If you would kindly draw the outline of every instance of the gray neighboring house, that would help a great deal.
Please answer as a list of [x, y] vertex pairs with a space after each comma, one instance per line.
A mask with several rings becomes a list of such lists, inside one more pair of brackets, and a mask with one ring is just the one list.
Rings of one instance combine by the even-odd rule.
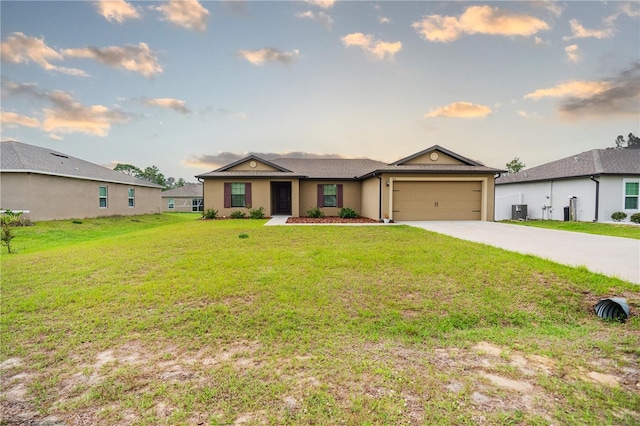
[[527, 205], [527, 216], [531, 219], [593, 221], [611, 221], [611, 214], [620, 211], [627, 213], [627, 222], [632, 214], [639, 212], [640, 164], [640, 149], [595, 149], [515, 173], [502, 176], [496, 180], [495, 208], [496, 220], [511, 219], [514, 215], [515, 206]]
[[203, 183], [188, 183], [183, 186], [162, 192], [162, 212], [203, 212]]
[[161, 212], [161, 186], [149, 182], [54, 150], [14, 141], [1, 141], [0, 146], [0, 208], [18, 211], [28, 211], [28, 217], [34, 221], [124, 215], [136, 215]]

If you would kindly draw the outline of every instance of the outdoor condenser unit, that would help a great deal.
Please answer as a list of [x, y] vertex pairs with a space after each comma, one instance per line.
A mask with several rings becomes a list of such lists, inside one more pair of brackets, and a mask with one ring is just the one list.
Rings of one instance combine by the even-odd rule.
[[527, 205], [519, 204], [515, 205], [512, 205], [512, 220], [526, 220], [526, 219], [528, 215], [527, 209]]

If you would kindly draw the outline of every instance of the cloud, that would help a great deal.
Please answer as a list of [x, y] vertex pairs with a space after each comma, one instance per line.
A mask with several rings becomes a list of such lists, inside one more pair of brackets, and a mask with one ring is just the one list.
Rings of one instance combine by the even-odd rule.
[[157, 58], [149, 48], [146, 43], [141, 42], [137, 45], [126, 45], [122, 47], [114, 46], [104, 48], [90, 47], [63, 50], [62, 54], [66, 57], [93, 59], [101, 63], [114, 68], [119, 68], [138, 73], [146, 77], [150, 77], [163, 71], [162, 67], [158, 62]]
[[247, 4], [246, 0], [222, 0], [223, 4], [230, 9], [232, 13], [239, 15], [243, 15], [247, 13], [246, 2]]
[[598, 30], [593, 30], [587, 29], [576, 19], [570, 20], [570, 24], [572, 32], [572, 35], [563, 37], [564, 40], [569, 40], [579, 38], [591, 38], [604, 39], [613, 37], [615, 34], [615, 30], [610, 27]]
[[59, 141], [64, 139], [63, 137], [54, 133], [51, 133], [47, 135], [50, 139]]
[[75, 100], [70, 94], [60, 90], [49, 92], [39, 90], [34, 83], [16, 83], [9, 81], [3, 81], [2, 90], [4, 96], [13, 96], [20, 95], [32, 97], [49, 103], [51, 105], [42, 109], [44, 117], [39, 126], [41, 130], [52, 133], [81, 133], [103, 137], [107, 136], [112, 124], [123, 123], [129, 121], [131, 117], [120, 109], [111, 109], [102, 105], [83, 105]]
[[622, 71], [617, 75], [605, 81], [606, 88], [589, 96], [570, 96], [560, 102], [558, 106], [558, 111], [561, 117], [565, 119], [594, 118], [613, 117], [632, 117], [637, 118], [640, 113], [640, 63], [635, 63], [629, 69]]
[[586, 81], [575, 80], [562, 83], [550, 88], [538, 89], [524, 96], [525, 99], [531, 99], [536, 100], [547, 97], [561, 97], [588, 98], [594, 96], [608, 90], [611, 86], [609, 82], [605, 81]]
[[474, 104], [467, 102], [457, 102], [431, 110], [423, 116], [426, 118], [446, 117], [453, 118], [482, 118], [491, 114], [492, 112], [490, 107], [484, 105]]
[[54, 71], [69, 75], [86, 77], [88, 75], [83, 70], [72, 68], [61, 67], [53, 65], [50, 61], [61, 61], [65, 59], [59, 52], [46, 45], [43, 38], [39, 38], [29, 37], [20, 32], [13, 32], [0, 46], [2, 61], [16, 64], [21, 63], [27, 64], [33, 62], [37, 64], [46, 71]]
[[354, 46], [359, 47], [376, 58], [378, 59], [393, 58], [394, 55], [402, 49], [402, 42], [387, 42], [380, 40], [374, 40], [373, 35], [366, 35], [362, 33], [353, 33], [345, 36], [341, 39], [343, 43], [346, 47]]
[[215, 108], [212, 106], [207, 106], [198, 112], [203, 116], [211, 112], [218, 114], [241, 120], [247, 120], [249, 117], [247, 113], [243, 112], [236, 112], [223, 108]]
[[537, 90], [524, 96], [527, 98], [536, 100], [545, 97], [556, 97], [561, 99], [557, 106], [557, 111], [562, 119], [574, 119], [595, 117], [599, 118], [615, 116], [624, 117], [637, 117], [640, 112], [640, 63], [634, 63], [629, 69], [621, 71], [616, 76], [598, 81], [573, 81], [562, 83], [550, 88]]
[[17, 125], [25, 127], [36, 128], [40, 127], [40, 122], [38, 119], [26, 116], [11, 112], [0, 111], [0, 124], [4, 127], [14, 127]]
[[311, 11], [304, 12], [300, 12], [295, 15], [298, 18], [305, 18], [314, 20], [321, 23], [325, 27], [329, 29], [332, 27], [333, 21], [330, 15], [323, 12], [319, 12], [315, 13]]
[[253, 51], [249, 50], [242, 50], [238, 51], [239, 55], [254, 65], [261, 66], [266, 62], [279, 62], [283, 64], [288, 65], [299, 56], [299, 50], [296, 49], [292, 51], [280, 51], [279, 49], [271, 48], [265, 48]]
[[217, 168], [237, 161], [251, 155], [257, 156], [268, 161], [283, 157], [292, 158], [325, 159], [336, 159], [345, 158], [337, 154], [322, 154], [306, 152], [296, 151], [276, 153], [261, 153], [257, 152], [239, 153], [228, 152], [221, 152], [215, 155], [195, 155], [180, 162], [184, 165], [193, 168]]
[[163, 14], [163, 19], [182, 27], [193, 30], [204, 31], [207, 29], [207, 24], [209, 11], [205, 8], [196, 0], [171, 0], [170, 2], [154, 8]]
[[530, 114], [523, 110], [518, 110], [517, 113], [520, 117], [527, 118], [541, 118], [541, 116], [539, 114], [535, 113]]
[[134, 6], [123, 0], [102, 0], [94, 2], [99, 14], [107, 20], [111, 22], [115, 21], [121, 24], [128, 19], [139, 19], [141, 16]]
[[170, 98], [152, 98], [150, 99], [146, 98], [140, 99], [140, 103], [144, 105], [155, 106], [163, 108], [170, 109], [183, 114], [188, 114], [192, 112], [186, 105], [186, 101]]
[[531, 36], [543, 30], [548, 30], [549, 26], [545, 21], [529, 15], [515, 13], [488, 6], [472, 6], [467, 8], [460, 17], [436, 15], [424, 16], [422, 20], [412, 24], [413, 28], [426, 40], [437, 42], [452, 42], [464, 34], [480, 34], [510, 36]]
[[582, 60], [582, 56], [581, 56], [579, 47], [575, 44], [573, 44], [568, 46], [564, 48], [568, 60], [573, 63], [577, 63], [581, 61]]
[[333, 7], [335, 3], [335, 0], [306, 0], [307, 3], [320, 7], [320, 8], [329, 9]]
[[388, 17], [382, 16], [378, 16], [378, 22], [382, 24], [386, 24], [391, 22], [391, 21]]

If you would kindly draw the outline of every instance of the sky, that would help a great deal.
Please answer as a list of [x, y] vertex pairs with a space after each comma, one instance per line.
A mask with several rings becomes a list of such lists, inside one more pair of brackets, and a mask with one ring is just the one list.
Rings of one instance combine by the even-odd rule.
[[164, 175], [196, 182], [195, 176], [254, 153], [269, 159], [283, 156], [367, 158], [391, 163], [437, 144], [460, 155], [499, 169], [517, 156], [529, 168], [592, 149], [612, 147], [617, 135], [640, 134], [640, 2], [538, 1], [486, 2], [392, 1], [121, 1], [0, 1], [1, 36], [1, 137], [44, 147], [109, 167], [122, 162], [142, 168], [156, 165]]

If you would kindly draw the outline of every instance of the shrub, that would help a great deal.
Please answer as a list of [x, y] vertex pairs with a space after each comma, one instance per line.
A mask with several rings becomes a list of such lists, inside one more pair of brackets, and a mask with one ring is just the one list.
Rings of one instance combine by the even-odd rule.
[[625, 212], [617, 211], [619, 212], [614, 212], [611, 216], [611, 217], [614, 221], [619, 222], [623, 220], [627, 217], [627, 214]]
[[239, 238], [241, 239], [245, 239], [249, 237], [248, 234], [244, 233], [240, 233], [242, 234], [239, 234]]
[[2, 242], [7, 248], [7, 253], [12, 253], [14, 252], [11, 247], [11, 242], [15, 235], [13, 232], [13, 228], [16, 226], [25, 226], [29, 224], [29, 221], [26, 219], [21, 217], [22, 212], [15, 213], [10, 210], [6, 210], [0, 217], [0, 223], [1, 227], [0, 238]]
[[344, 218], [357, 218], [358, 216], [357, 212], [353, 209], [348, 207], [343, 207], [339, 212], [339, 217]]
[[80, 220], [72, 220], [72, 223], [75, 224], [81, 224], [84, 223]]
[[204, 218], [209, 219], [216, 219], [218, 212], [218, 210], [212, 209], [208, 209], [204, 211], [203, 216]]
[[630, 217], [630, 221], [634, 223], [640, 224], [640, 213], [635, 213]]
[[245, 212], [241, 211], [235, 211], [231, 213], [230, 216], [233, 219], [242, 219], [246, 217], [246, 216]]
[[306, 212], [308, 216], [308, 217], [315, 218], [321, 218], [325, 217], [324, 213], [318, 207], [314, 207]]
[[260, 208], [250, 210], [249, 213], [250, 218], [253, 219], [261, 219], [265, 218], [264, 208], [262, 207], [258, 207]]

